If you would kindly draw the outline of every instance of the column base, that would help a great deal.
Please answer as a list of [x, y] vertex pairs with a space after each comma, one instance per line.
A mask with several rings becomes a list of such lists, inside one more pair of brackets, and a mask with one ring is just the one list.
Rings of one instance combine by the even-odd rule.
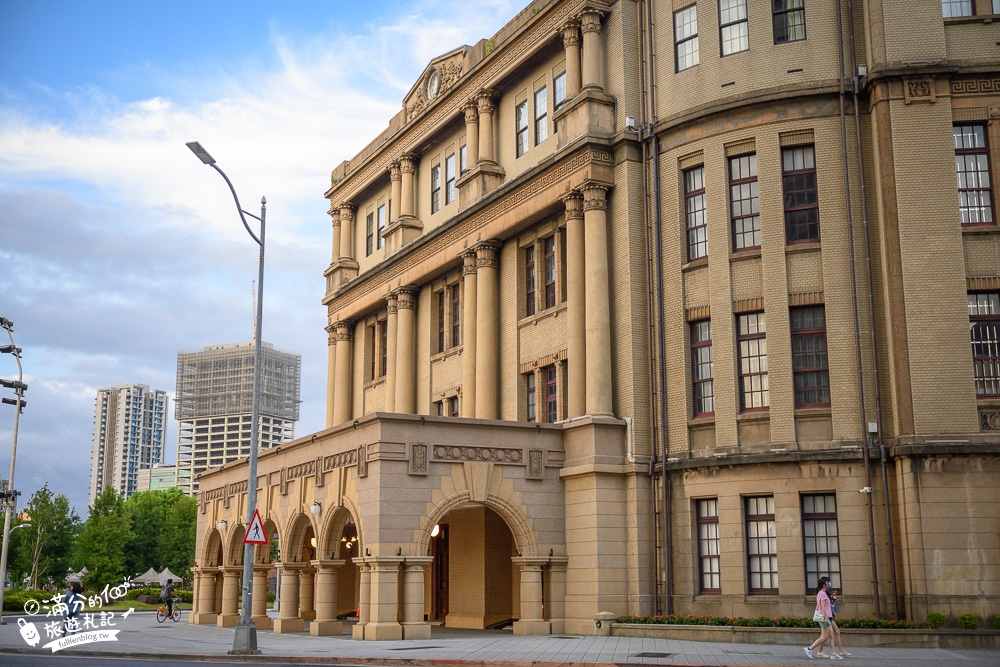
[[366, 625], [356, 624], [352, 628], [352, 638], [358, 640], [365, 640], [365, 629]]
[[266, 616], [255, 616], [251, 618], [258, 630], [268, 630], [272, 628], [272, 622], [270, 617], [265, 615]]
[[299, 614], [299, 618], [310, 621], [315, 620], [316, 616], [315, 610], [303, 611], [300, 610]]
[[598, 89], [586, 89], [563, 105], [552, 115], [557, 128], [557, 150], [561, 149], [582, 137], [610, 139], [615, 131], [615, 98]]
[[518, 636], [547, 635], [551, 634], [551, 624], [549, 621], [537, 620], [527, 620], [523, 621], [517, 621], [513, 623], [513, 635]]
[[285, 633], [304, 632], [304, 620], [296, 617], [297, 618], [279, 618], [274, 621], [273, 631], [278, 634]]
[[423, 226], [420, 220], [413, 216], [401, 217], [386, 227], [382, 234], [385, 241], [386, 255], [391, 255], [413, 241], [421, 235], [423, 230]]
[[194, 624], [200, 624], [204, 625], [215, 624], [219, 614], [213, 613], [194, 612], [189, 615], [189, 623]]
[[503, 184], [506, 172], [494, 162], [481, 162], [455, 181], [459, 192], [460, 210], [464, 210]]
[[216, 620], [217, 627], [233, 627], [239, 622], [240, 614], [219, 614]]
[[404, 622], [402, 623], [403, 635], [403, 639], [413, 639], [422, 640], [431, 638], [431, 628], [430, 624], [421, 622], [410, 623]]
[[336, 621], [311, 621], [308, 633], [312, 636], [337, 636], [343, 634], [343, 622], [334, 620]]
[[402, 626], [397, 622], [383, 623], [370, 622], [365, 626], [364, 637], [365, 641], [382, 641], [401, 640], [403, 637]]

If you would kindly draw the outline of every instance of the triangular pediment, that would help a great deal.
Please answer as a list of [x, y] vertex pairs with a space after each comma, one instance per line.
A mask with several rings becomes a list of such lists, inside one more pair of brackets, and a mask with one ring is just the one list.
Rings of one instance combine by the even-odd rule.
[[416, 116], [434, 101], [438, 99], [446, 93], [463, 74], [464, 56], [469, 47], [462, 46], [431, 60], [405, 98], [403, 103], [407, 120]]

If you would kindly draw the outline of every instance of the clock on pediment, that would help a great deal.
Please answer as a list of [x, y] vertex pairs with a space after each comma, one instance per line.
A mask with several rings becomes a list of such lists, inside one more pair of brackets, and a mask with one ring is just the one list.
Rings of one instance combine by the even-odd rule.
[[426, 85], [426, 95], [428, 100], [432, 100], [438, 95], [440, 86], [440, 76], [437, 69], [433, 69], [428, 75]]

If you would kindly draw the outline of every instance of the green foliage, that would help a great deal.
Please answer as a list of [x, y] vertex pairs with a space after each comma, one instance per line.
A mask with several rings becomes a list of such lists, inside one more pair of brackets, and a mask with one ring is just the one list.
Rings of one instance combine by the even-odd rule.
[[79, 525], [79, 517], [69, 504], [67, 497], [62, 494], [54, 494], [46, 484], [31, 496], [25, 508], [30, 520], [17, 524], [26, 523], [30, 526], [11, 533], [8, 558], [8, 567], [10, 580], [16, 583], [27, 577], [31, 588], [36, 588], [45, 583], [53, 583], [60, 586], [64, 583], [63, 578], [69, 567], [74, 539]]
[[926, 625], [932, 629], [943, 627], [947, 624], [947, 619], [945, 615], [939, 612], [929, 612], [926, 618]]
[[[149, 595], [159, 599], [162, 588], [160, 587], [146, 586], [148, 587], [138, 587], [130, 589], [124, 598], [128, 600], [135, 600], [142, 595]], [[193, 590], [175, 589], [174, 596], [180, 598], [181, 601], [189, 603], [193, 601]]]
[[[809, 628], [816, 628], [816, 623], [809, 617], [758, 617], [750, 618], [740, 617], [734, 618], [713, 616], [679, 615], [674, 614], [666, 616], [620, 616], [618, 623], [688, 625], [711, 626], [752, 627]], [[837, 618], [837, 625], [842, 628], [891, 629], [911, 629], [923, 627], [918, 622], [887, 620], [875, 618], [845, 619]]]
[[1000, 630], [1000, 613], [999, 613], [994, 616], [993, 621], [995, 629]]
[[964, 613], [958, 617], [958, 624], [960, 628], [971, 630], [977, 629], [980, 624], [980, 620], [977, 615], [970, 613]]
[[77, 540], [74, 555], [75, 569], [87, 568], [88, 572], [84, 577], [83, 583], [86, 588], [101, 590], [106, 585], [115, 586], [121, 584], [127, 575], [133, 574], [127, 570], [126, 549], [132, 534], [131, 516], [123, 507], [123, 501], [113, 488], [107, 486], [96, 498]]
[[3, 610], [7, 612], [24, 612], [24, 605], [29, 600], [35, 600], [40, 603], [45, 600], [49, 600], [54, 596], [58, 594], [57, 592], [28, 589], [9, 591], [5, 592]]
[[191, 576], [190, 570], [194, 563], [197, 517], [197, 503], [194, 497], [185, 495], [176, 488], [163, 492], [169, 507], [166, 514], [161, 535], [162, 551], [165, 565], [174, 573], [189, 580]]

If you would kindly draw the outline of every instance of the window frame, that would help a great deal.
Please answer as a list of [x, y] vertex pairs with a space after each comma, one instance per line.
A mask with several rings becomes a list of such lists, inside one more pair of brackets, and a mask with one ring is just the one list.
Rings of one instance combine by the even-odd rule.
[[[804, 493], [800, 497], [800, 503], [803, 549], [803, 571], [805, 588], [807, 592], [815, 591], [818, 585], [818, 579], [822, 576], [830, 576], [832, 588], [841, 590], [842, 578], [842, 561], [839, 549], [840, 545], [838, 515], [835, 492]], [[828, 511], [827, 499], [832, 499], [833, 511], [807, 512], [807, 499], [813, 499], [813, 510], [816, 498], [824, 498], [823, 509]], [[836, 551], [818, 551], [819, 543], [824, 539], [828, 548], [831, 537], [836, 543]], [[816, 535], [819, 522], [823, 522], [826, 535]], [[824, 556], [827, 560], [827, 569], [821, 569], [819, 564]], [[816, 543], [812, 552], [810, 552], [810, 539]], [[836, 561], [836, 570], [831, 566], [830, 560]], [[832, 522], [833, 534], [828, 533]], [[811, 558], [816, 559], [811, 567]], [[814, 530], [809, 530], [812, 523]]]
[[[718, 503], [718, 498], [695, 499], [696, 537], [698, 548], [698, 577], [699, 595], [721, 595], [721, 560]], [[706, 576], [708, 584], [716, 583], [718, 586], [706, 586]]]
[[[779, 0], [772, 0], [772, 27], [773, 43], [777, 45], [807, 40], [805, 13], [805, 0], [798, 0], [801, 4], [796, 7], [786, 7], [779, 9], [777, 6]], [[794, 27], [801, 26], [801, 37], [790, 39], [779, 40], [778, 35], [779, 17], [783, 20], [791, 14], [797, 14], [801, 15], [801, 23], [794, 24]], [[787, 31], [790, 26], [786, 21], [784, 27]]]
[[[824, 408], [830, 406], [829, 355], [826, 331], [825, 308], [823, 304], [792, 308], [790, 312], [794, 402], [795, 409], [812, 408]], [[813, 326], [797, 325], [796, 317], [808, 311], [813, 311], [823, 317], [821, 326], [815, 326], [815, 314], [812, 319]], [[817, 398], [821, 398], [825, 392], [826, 401], [819, 400], [811, 402], [801, 400], [800, 392], [817, 393]], [[811, 340], [814, 344], [821, 344], [822, 350], [818, 347], [808, 350], [799, 349], [799, 345]], [[807, 378], [815, 374], [817, 382], [800, 387], [800, 379]], [[804, 365], [800, 367], [799, 363], [806, 363], [807, 359], [814, 358], [817, 362], [822, 355], [822, 364], [815, 363], [811, 366]]]
[[557, 278], [556, 255], [556, 249], [555, 234], [541, 239], [543, 264], [542, 262], [543, 274], [542, 273], [543, 282], [542, 289], [543, 305], [542, 311], [557, 306], [556, 282]]
[[548, 117], [547, 86], [542, 86], [533, 93], [534, 105], [534, 126], [535, 131], [534, 144], [536, 146], [548, 139]]
[[526, 402], [526, 412], [527, 422], [537, 422], [537, 400], [536, 381], [534, 372], [525, 373], [526, 392], [525, 396]]
[[[779, 595], [779, 580], [776, 526], [773, 495], [743, 496], [747, 575], [747, 595]], [[766, 557], [768, 567], [766, 571], [767, 583], [774, 584], [773, 586], [754, 585], [754, 575], [761, 577], [759, 584], [764, 584], [765, 570], [761, 567]], [[765, 513], [751, 513], [751, 511], [760, 512], [760, 501], [763, 501]], [[767, 552], [760, 549], [762, 541], [766, 541]], [[764, 525], [766, 534], [761, 536], [759, 527]]]
[[566, 72], [562, 71], [553, 78], [553, 108], [557, 109], [566, 102], [567, 98], [566, 87]]
[[[697, 22], [697, 3], [692, 4], [673, 12], [673, 29], [675, 64], [675, 72], [680, 72], [694, 67], [700, 64], [700, 46]], [[694, 20], [686, 22], [682, 25], [686, 26], [693, 23], [694, 28], [692, 33], [680, 39], [678, 35], [678, 20], [682, 14], [687, 12], [692, 9]], [[685, 61], [693, 53], [692, 62], [681, 68], [682, 57], [681, 52], [682, 46], [691, 42], [694, 44], [692, 51], [684, 54]]]
[[383, 233], [386, 227], [387, 219], [387, 204], [382, 204], [377, 207], [376, 214], [376, 236], [375, 234], [376, 249], [381, 249], [385, 244]]
[[542, 379], [543, 393], [545, 412], [545, 423], [555, 423], [558, 419], [558, 375], [556, 367], [553, 363], [540, 369]]
[[[719, 31], [720, 43], [720, 57], [725, 57], [750, 50], [749, 38], [748, 5], [747, 0], [718, 0]], [[745, 37], [746, 48], [741, 48], [727, 52], [727, 43], [733, 43], [733, 39], [726, 40], [726, 30], [741, 25], [743, 26], [742, 33], [737, 35], [737, 39], [742, 43]], [[732, 3], [736, 4], [730, 5], [729, 9], [742, 7], [743, 18], [723, 23], [723, 2]]]
[[457, 283], [449, 286], [451, 306], [451, 348], [461, 345], [461, 321], [462, 317], [461, 306], [461, 285]]
[[387, 342], [388, 324], [387, 320], [378, 320], [376, 324], [376, 334], [378, 338], [380, 353], [379, 378], [384, 378], [387, 374]]
[[[690, 337], [693, 417], [697, 418], [714, 416], [714, 368], [711, 332], [711, 319], [689, 322]], [[697, 331], [707, 324], [707, 338], [701, 338]], [[709, 375], [705, 376], [700, 374], [699, 369], [704, 369], [707, 365]], [[701, 356], [703, 350], [707, 350], [707, 360]], [[707, 387], [708, 394], [700, 394], [704, 387]], [[701, 406], [710, 407], [710, 410], [699, 410]]]
[[462, 144], [459, 148], [459, 173], [464, 174], [468, 170], [467, 163], [467, 144]]
[[374, 226], [375, 212], [368, 212], [366, 218], [366, 257], [371, 255], [374, 251]]
[[525, 316], [533, 316], [537, 313], [536, 290], [535, 251], [534, 243], [525, 248], [525, 268], [524, 279], [526, 303], [525, 308]]
[[[766, 319], [764, 311], [737, 313], [737, 339], [740, 405], [741, 412], [765, 412], [769, 410], [769, 391], [766, 330]], [[762, 405], [748, 405], [747, 397], [762, 396]], [[755, 318], [754, 326], [756, 331], [744, 331], [744, 321], [750, 326], [750, 316]], [[748, 364], [752, 366], [753, 360], [757, 360], [757, 370], [745, 370]], [[762, 378], [757, 387], [753, 386], [754, 378]], [[763, 322], [763, 330], [759, 327]]]
[[[943, 18], [960, 18], [974, 16], [976, 15], [976, 0], [942, 0], [942, 12]], [[960, 11], [966, 6], [966, 2], [968, 7], [968, 13], [946, 13], [945, 7], [952, 8], [958, 7]]]
[[450, 153], [445, 160], [445, 206], [451, 203], [455, 200], [456, 194], [455, 182], [456, 180], [456, 157], [455, 153]]
[[437, 299], [437, 321], [436, 325], [437, 353], [445, 352], [448, 348], [445, 334], [446, 314], [445, 310], [446, 300], [445, 290], [436, 291]]
[[[992, 183], [992, 169], [991, 156], [989, 150], [989, 127], [984, 123], [954, 123], [953, 128], [953, 139], [957, 140], [959, 135], [956, 131], [962, 128], [982, 128], [983, 146], [972, 148], [955, 148], [956, 170], [956, 176], [958, 188], [960, 225], [965, 228], [996, 225], [996, 217]], [[963, 178], [968, 179], [968, 174], [977, 174], [977, 180], [981, 178], [983, 172], [978, 169], [974, 171], [966, 169], [959, 172], [959, 163], [960, 157], [967, 166], [967, 159], [962, 156], [982, 156], [985, 166], [985, 187], [962, 187]], [[984, 192], [989, 200], [986, 206], [980, 204], [976, 206], [963, 205], [963, 193], [977, 193], [976, 197], [980, 202]], [[963, 211], [974, 211], [979, 211], [979, 215], [988, 214], [990, 219], [986, 221], [965, 222], [966, 215]], [[977, 157], [977, 166], [980, 161]], [[966, 136], [962, 131], [961, 136]]]
[[[761, 228], [760, 222], [758, 174], [756, 151], [733, 156], [728, 158], [729, 191], [729, 212], [733, 252], [739, 252], [760, 249]], [[743, 159], [747, 160], [747, 171], [753, 174], [744, 176], [741, 172], [740, 178], [734, 178], [734, 167], [742, 164]], [[750, 231], [737, 229], [737, 226], [748, 220], [752, 221]], [[751, 240], [756, 242], [752, 245], [740, 245], [740, 240], [746, 238], [748, 234]], [[748, 202], [750, 213], [742, 213], [743, 202]], [[741, 213], [736, 215], [736, 203], [740, 201]], [[746, 197], [742, 196], [745, 185], [748, 189]], [[739, 198], [735, 197], [736, 193], [740, 194]]]
[[[689, 262], [708, 257], [707, 238], [707, 202], [704, 174], [704, 164], [684, 170], [682, 174], [684, 189], [684, 209], [687, 243], [687, 261]], [[692, 190], [691, 179], [696, 173], [700, 173], [700, 187], [696, 187]], [[700, 201], [700, 208], [692, 209], [692, 205], [698, 206]]]
[[[782, 148], [781, 156], [782, 162], [782, 188], [786, 245], [805, 243], [816, 243], [820, 241], [820, 222], [818, 196], [818, 178], [816, 166], [815, 146], [810, 144]], [[808, 151], [813, 166], [799, 169], [786, 169], [786, 155], [791, 156], [793, 163], [795, 151]], [[804, 222], [796, 219], [801, 213], [805, 213], [807, 218]], [[814, 212], [814, 220], [809, 219], [808, 212]], [[801, 229], [805, 229], [805, 236], [801, 235]], [[791, 235], [795, 229], [795, 236]]]
[[528, 101], [526, 99], [515, 105], [515, 157], [518, 158], [524, 155], [529, 150], [529, 141], [528, 130], [529, 126], [528, 119]]
[[433, 214], [439, 211], [441, 206], [441, 168], [440, 164], [436, 164], [431, 167], [430, 173], [431, 185], [430, 183], [431, 213]]
[[[969, 292], [967, 296], [970, 324], [970, 337], [973, 367], [973, 379], [977, 399], [994, 399], [1000, 397], [1000, 292], [993, 291]], [[988, 331], [988, 337], [977, 337], [977, 332]], [[988, 376], [983, 371], [988, 368], [992, 369], [994, 375]], [[983, 313], [984, 307], [994, 312]], [[994, 391], [985, 391], [991, 384]], [[986, 350], [987, 354], [981, 352]]]

